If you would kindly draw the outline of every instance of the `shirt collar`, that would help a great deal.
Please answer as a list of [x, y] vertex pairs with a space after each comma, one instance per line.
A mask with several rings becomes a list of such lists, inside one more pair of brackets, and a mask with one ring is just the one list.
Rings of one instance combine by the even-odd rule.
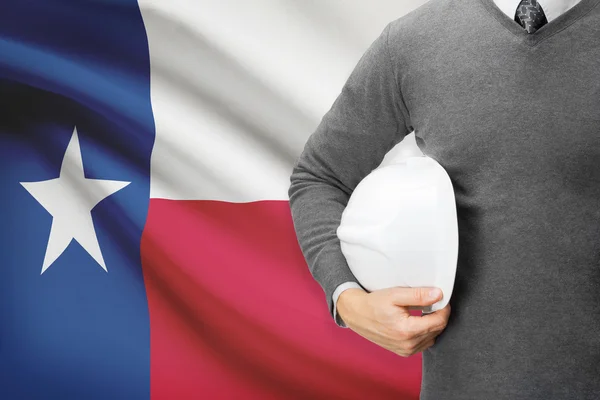
[[[550, 21], [557, 17], [578, 3], [581, 0], [538, 0], [543, 9], [548, 21]], [[497, 6], [506, 14], [512, 18], [514, 18], [516, 10], [521, 0], [494, 0]]]

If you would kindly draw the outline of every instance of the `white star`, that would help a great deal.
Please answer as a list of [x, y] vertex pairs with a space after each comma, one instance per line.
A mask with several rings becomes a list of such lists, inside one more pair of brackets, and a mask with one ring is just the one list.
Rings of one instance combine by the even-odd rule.
[[58, 178], [37, 182], [21, 182], [21, 184], [53, 217], [50, 233], [41, 273], [43, 274], [64, 251], [74, 238], [94, 259], [106, 272], [107, 270], [94, 229], [91, 211], [99, 202], [128, 185], [131, 182], [91, 179], [85, 178], [76, 127], [65, 152]]

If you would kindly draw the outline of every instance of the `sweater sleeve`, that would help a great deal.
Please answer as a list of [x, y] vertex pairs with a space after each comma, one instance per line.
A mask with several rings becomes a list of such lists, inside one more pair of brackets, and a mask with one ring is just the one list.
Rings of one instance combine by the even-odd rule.
[[347, 282], [358, 282], [349, 268], [340, 247], [336, 231], [340, 223], [342, 213], [352, 192], [359, 182], [381, 163], [386, 153], [402, 140], [412, 129], [409, 124], [408, 113], [400, 92], [388, 47], [389, 23], [380, 35], [365, 52], [352, 72], [330, 110], [325, 114], [316, 130], [308, 139], [301, 154], [293, 167], [288, 193], [293, 222], [299, 244], [312, 275], [324, 290], [330, 313], [334, 316], [333, 293], [338, 286]]

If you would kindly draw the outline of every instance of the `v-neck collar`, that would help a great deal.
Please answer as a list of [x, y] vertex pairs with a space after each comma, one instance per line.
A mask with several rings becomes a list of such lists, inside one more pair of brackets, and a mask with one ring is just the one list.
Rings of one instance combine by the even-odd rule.
[[541, 41], [559, 32], [575, 22], [593, 9], [600, 1], [600, 0], [581, 0], [572, 7], [547, 23], [533, 33], [529, 33], [518, 23], [504, 13], [496, 4], [493, 0], [479, 0], [498, 22], [529, 46], [535, 46]]

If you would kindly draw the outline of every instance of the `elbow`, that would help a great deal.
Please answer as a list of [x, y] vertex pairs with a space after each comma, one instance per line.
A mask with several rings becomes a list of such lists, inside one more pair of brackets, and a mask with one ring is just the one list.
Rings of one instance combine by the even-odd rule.
[[288, 197], [291, 206], [292, 205], [297, 193], [301, 188], [305, 186], [308, 181], [311, 180], [311, 176], [310, 172], [300, 166], [299, 162], [296, 162], [292, 170], [291, 174], [289, 178]]

